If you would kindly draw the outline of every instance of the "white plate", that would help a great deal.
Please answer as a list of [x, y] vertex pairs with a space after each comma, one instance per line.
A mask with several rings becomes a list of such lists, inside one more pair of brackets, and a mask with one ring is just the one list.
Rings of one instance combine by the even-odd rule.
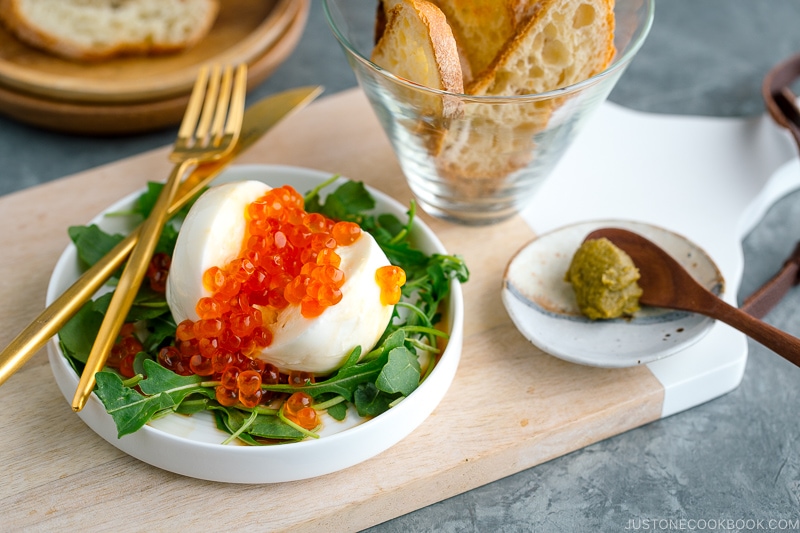
[[[216, 429], [212, 417], [203, 413], [193, 416], [171, 415], [150, 424], [118, 440], [116, 426], [94, 393], [78, 416], [100, 436], [124, 452], [156, 467], [195, 478], [232, 483], [274, 483], [316, 477], [355, 465], [386, 450], [409, 434], [426, 419], [441, 400], [452, 382], [460, 357], [463, 339], [463, 301], [460, 284], [454, 281], [445, 313], [450, 340], [439, 362], [424, 382], [407, 398], [382, 415], [365, 421], [352, 414], [342, 423], [326, 416], [321, 438], [286, 444], [259, 447], [220, 444], [228, 435]], [[255, 179], [276, 186], [287, 184], [304, 193], [330, 177], [329, 173], [293, 167], [253, 165], [233, 167], [223, 173], [214, 183]], [[48, 305], [80, 275], [75, 247], [70, 244], [61, 256], [52, 274], [47, 293]], [[52, 371], [64, 397], [71, 402], [79, 379], [59, 350], [57, 336], [47, 346]], [[419, 248], [428, 253], [447, 253], [440, 241], [420, 219], [415, 219], [413, 238]], [[393, 213], [403, 221], [408, 207], [375, 190], [369, 189], [376, 201], [376, 212]], [[104, 217], [101, 212], [92, 222], [111, 232], [128, 232], [131, 228], [123, 217]], [[139, 193], [135, 193], [108, 208], [104, 213], [128, 209]]]
[[512, 320], [525, 337], [545, 352], [570, 362], [599, 367], [628, 367], [646, 363], [677, 353], [701, 339], [713, 325], [713, 319], [697, 314], [645, 306], [631, 318], [593, 321], [580, 314], [571, 285], [564, 279], [573, 255], [588, 233], [600, 227], [619, 227], [639, 233], [662, 247], [693, 275], [701, 284], [720, 296], [724, 287], [722, 274], [708, 255], [699, 247], [682, 236], [653, 225], [623, 220], [606, 220], [581, 223], [564, 227], [542, 235], [527, 244], [511, 259], [504, 277], [502, 300]]

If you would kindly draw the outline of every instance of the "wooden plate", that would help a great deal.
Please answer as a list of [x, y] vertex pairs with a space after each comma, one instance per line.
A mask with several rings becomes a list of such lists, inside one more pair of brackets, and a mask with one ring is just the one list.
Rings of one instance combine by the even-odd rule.
[[[57, 100], [17, 91], [0, 86], [0, 113], [25, 123], [61, 132], [84, 134], [128, 134], [155, 130], [179, 123], [185, 110], [191, 87], [191, 83], [183, 93], [158, 100], [128, 103], [124, 102], [74, 102]], [[263, 51], [249, 63], [248, 78], [248, 89], [255, 87], [270, 75], [293, 51], [304, 30], [310, 6], [310, 0], [290, 0], [295, 4], [297, 12], [271, 47]]]
[[76, 102], [128, 103], [161, 100], [187, 93], [193, 84], [198, 66], [205, 63], [253, 62], [278, 41], [306, 2], [295, 0], [225, 0], [220, 3], [219, 14], [210, 32], [194, 47], [182, 53], [162, 56], [121, 58], [99, 63], [80, 63], [58, 58], [25, 45], [0, 26], [0, 86], [21, 93], [57, 100]]

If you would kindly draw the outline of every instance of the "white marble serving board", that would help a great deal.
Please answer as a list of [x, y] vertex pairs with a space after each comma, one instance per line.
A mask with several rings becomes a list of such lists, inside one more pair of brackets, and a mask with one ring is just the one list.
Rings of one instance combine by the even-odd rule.
[[[787, 132], [779, 127], [766, 115], [746, 119], [673, 116], [637, 112], [606, 102], [590, 120], [522, 216], [537, 234], [579, 221], [601, 219], [628, 219], [655, 224], [685, 235], [705, 249], [718, 264], [726, 283], [725, 300], [735, 305], [743, 269], [742, 240], [775, 201], [800, 186], [800, 164], [796, 158], [796, 148]], [[665, 388], [662, 417], [690, 408], [734, 389], [741, 382], [747, 357], [747, 338], [723, 323], [716, 323], [707, 336], [695, 345], [673, 356], [647, 365]]]

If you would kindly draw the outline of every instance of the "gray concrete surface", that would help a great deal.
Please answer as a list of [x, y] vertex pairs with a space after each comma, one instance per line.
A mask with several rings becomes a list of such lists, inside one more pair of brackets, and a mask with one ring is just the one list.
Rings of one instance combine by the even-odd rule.
[[[371, 528], [376, 533], [419, 531], [551, 532], [665, 530], [691, 531], [800, 530], [800, 370], [752, 341], [744, 380], [737, 389], [721, 398]], [[747, 116], [764, 112], [759, 90], [762, 78], [772, 64], [800, 51], [800, 0], [657, 0], [655, 24], [648, 40], [610, 98], [614, 102], [642, 111], [713, 116]], [[38, 130], [0, 117], [0, 194], [5, 194], [173, 142], [174, 129], [145, 135], [110, 138], [76, 137]], [[291, 58], [250, 96], [251, 100], [283, 89], [305, 84], [324, 83], [329, 94], [355, 85], [355, 81], [323, 18], [320, 0], [313, 0], [312, 11], [304, 37]], [[740, 295], [741, 299], [774, 273], [800, 238], [800, 192], [790, 194], [777, 203], [744, 241], [745, 269]], [[800, 289], [796, 289], [766, 318], [770, 323], [800, 336]], [[365, 17], [373, 4], [365, 2]]]

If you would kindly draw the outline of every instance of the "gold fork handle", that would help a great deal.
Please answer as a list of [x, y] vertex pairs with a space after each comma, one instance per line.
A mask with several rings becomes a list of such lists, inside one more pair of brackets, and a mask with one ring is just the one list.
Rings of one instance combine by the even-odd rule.
[[72, 402], [72, 407], [75, 412], [82, 410], [95, 385], [95, 373], [101, 370], [115, 341], [138, 291], [151, 259], [164, 225], [168, 217], [168, 209], [177, 191], [181, 177], [193, 161], [189, 159], [175, 166], [159, 196], [150, 215], [143, 223], [139, 232], [138, 241], [119, 280], [89, 355]]
[[[123, 264], [138, 240], [140, 226], [126, 237], [104, 256], [82, 274], [80, 278], [51, 303], [36, 319], [17, 335], [0, 354], [0, 386], [15, 373], [64, 326], [68, 320], [78, 312], [83, 304], [90, 299]], [[219, 162], [201, 164], [195, 169], [190, 177], [181, 184], [177, 197], [170, 207], [168, 218], [179, 210], [198, 193], [210, 178], [217, 175], [229, 162], [229, 157]]]
[[67, 321], [79, 311], [82, 305], [92, 297], [122, 264], [136, 243], [138, 232], [131, 234], [116, 246], [101, 260], [84, 273], [82, 277], [85, 283], [76, 283], [71, 286], [49, 306], [10, 343], [0, 354], [0, 386], [18, 370], [53, 336], [59, 331]]

